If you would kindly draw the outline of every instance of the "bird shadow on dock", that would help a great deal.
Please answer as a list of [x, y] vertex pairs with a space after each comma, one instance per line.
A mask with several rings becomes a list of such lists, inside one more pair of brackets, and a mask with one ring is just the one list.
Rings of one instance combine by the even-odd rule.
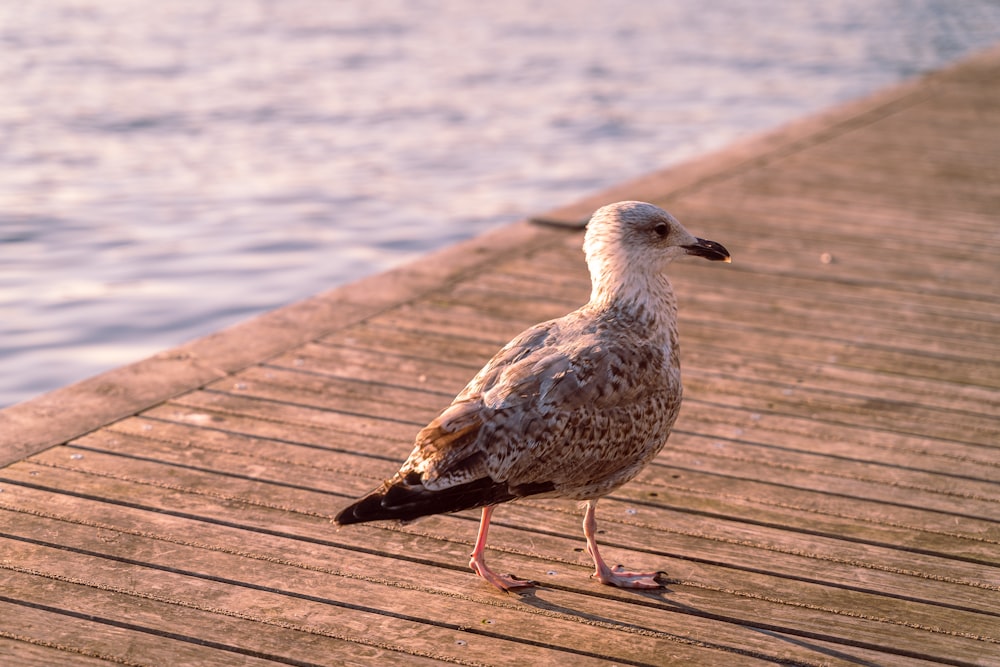
[[[567, 606], [549, 599], [546, 594], [551, 594], [557, 591], [579, 595], [581, 590], [573, 588], [540, 583], [528, 589], [510, 592], [520, 603], [546, 613], [569, 616], [589, 624], [612, 626], [616, 628], [644, 632], [660, 633], [661, 631], [618, 620], [588, 611]], [[634, 590], [629, 592], [647, 601], [647, 605], [659, 602], [668, 605], [672, 604], [666, 596], [670, 591], [666, 588], [655, 590]], [[586, 592], [583, 598], [596, 597], [607, 599], [617, 599], [612, 595]]]
[[[556, 589], [586, 596], [618, 600], [619, 596], [575, 589], [539, 584], [529, 589], [513, 592], [520, 603], [546, 613], [573, 617], [586, 624], [632, 633], [661, 636], [665, 639], [694, 644], [704, 647], [754, 656], [755, 652], [738, 646], [706, 641], [695, 636], [669, 632], [662, 629], [620, 620], [570, 607], [547, 599], [546, 594]], [[673, 600], [669, 596], [669, 580], [663, 588], [655, 590], [631, 590], [619, 589], [623, 594], [636, 596], [636, 602], [642, 605], [662, 608], [684, 615], [689, 615], [726, 623], [735, 623], [749, 631], [761, 634], [769, 638], [815, 652], [820, 655], [865, 667], [879, 667], [879, 663], [874, 662], [810, 641], [808, 637], [792, 635], [761, 626], [749, 625], [736, 618], [730, 618]], [[760, 657], [767, 657], [762, 651]]]

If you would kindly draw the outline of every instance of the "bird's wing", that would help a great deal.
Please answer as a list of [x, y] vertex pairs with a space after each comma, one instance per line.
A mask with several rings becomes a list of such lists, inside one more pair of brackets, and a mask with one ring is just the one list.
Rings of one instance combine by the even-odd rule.
[[[511, 483], [516, 494], [516, 484], [534, 484], [535, 479], [508, 479], [507, 473], [513, 468], [525, 470], [524, 457], [552, 455], [547, 450], [561, 441], [565, 426], [593, 413], [612, 411], [635, 402], [645, 387], [657, 385], [635, 376], [635, 368], [646, 368], [651, 375], [663, 368], [663, 352], [637, 341], [624, 341], [608, 344], [598, 330], [581, 333], [578, 327], [568, 342], [561, 334], [562, 320], [553, 320], [527, 330], [496, 354], [447, 409], [418, 434], [415, 447], [403, 470], [418, 471], [426, 488], [442, 489], [484, 477]], [[630, 381], [625, 382], [625, 367], [630, 369]]]
[[[648, 387], [657, 387], [664, 368], [664, 353], [637, 337], [601, 335], [600, 326], [588, 327], [565, 318], [533, 326], [499, 351], [456, 398], [453, 403], [419, 432], [411, 455], [392, 479], [336, 516], [340, 524], [383, 519], [411, 520], [425, 515], [462, 510], [550, 492], [564, 493], [597, 488], [593, 485], [620, 478], [622, 466], [634, 465], [649, 450], [633, 427], [647, 412], [668, 413], [680, 397], [662, 394], [648, 401]], [[564, 327], [573, 334], [563, 336]]]

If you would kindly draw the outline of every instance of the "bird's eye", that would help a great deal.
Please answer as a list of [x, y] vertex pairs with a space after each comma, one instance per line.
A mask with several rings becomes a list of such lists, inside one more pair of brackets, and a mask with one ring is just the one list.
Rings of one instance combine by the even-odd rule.
[[669, 228], [667, 224], [661, 222], [654, 227], [654, 231], [661, 239], [666, 237], [669, 232]]

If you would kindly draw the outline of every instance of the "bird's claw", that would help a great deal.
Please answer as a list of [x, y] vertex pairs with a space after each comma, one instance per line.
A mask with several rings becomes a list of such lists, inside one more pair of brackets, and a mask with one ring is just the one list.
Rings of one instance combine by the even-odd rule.
[[477, 573], [501, 591], [508, 592], [525, 588], [535, 587], [536, 582], [529, 580], [518, 578], [511, 574], [500, 574], [489, 571], [486, 573]]
[[486, 566], [484, 562], [476, 560], [474, 557], [470, 562], [470, 566], [474, 572], [498, 589], [505, 592], [525, 588], [536, 586], [537, 582], [524, 579], [520, 579], [511, 574], [500, 574], [495, 572]]
[[596, 572], [592, 576], [597, 578], [601, 583], [622, 588], [637, 589], [661, 589], [666, 586], [663, 580], [665, 573], [661, 571], [645, 573], [626, 571], [623, 565], [620, 564], [613, 568], [605, 568]]

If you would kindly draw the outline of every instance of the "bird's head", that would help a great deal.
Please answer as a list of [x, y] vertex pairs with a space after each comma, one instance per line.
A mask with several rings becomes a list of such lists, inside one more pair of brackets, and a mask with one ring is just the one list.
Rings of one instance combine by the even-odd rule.
[[599, 282], [626, 281], [632, 276], [660, 274], [670, 261], [683, 255], [695, 255], [714, 261], [731, 262], [730, 254], [721, 244], [693, 236], [669, 213], [651, 204], [634, 201], [624, 201], [605, 206], [596, 211], [588, 223], [584, 243], [584, 249], [595, 285]]

